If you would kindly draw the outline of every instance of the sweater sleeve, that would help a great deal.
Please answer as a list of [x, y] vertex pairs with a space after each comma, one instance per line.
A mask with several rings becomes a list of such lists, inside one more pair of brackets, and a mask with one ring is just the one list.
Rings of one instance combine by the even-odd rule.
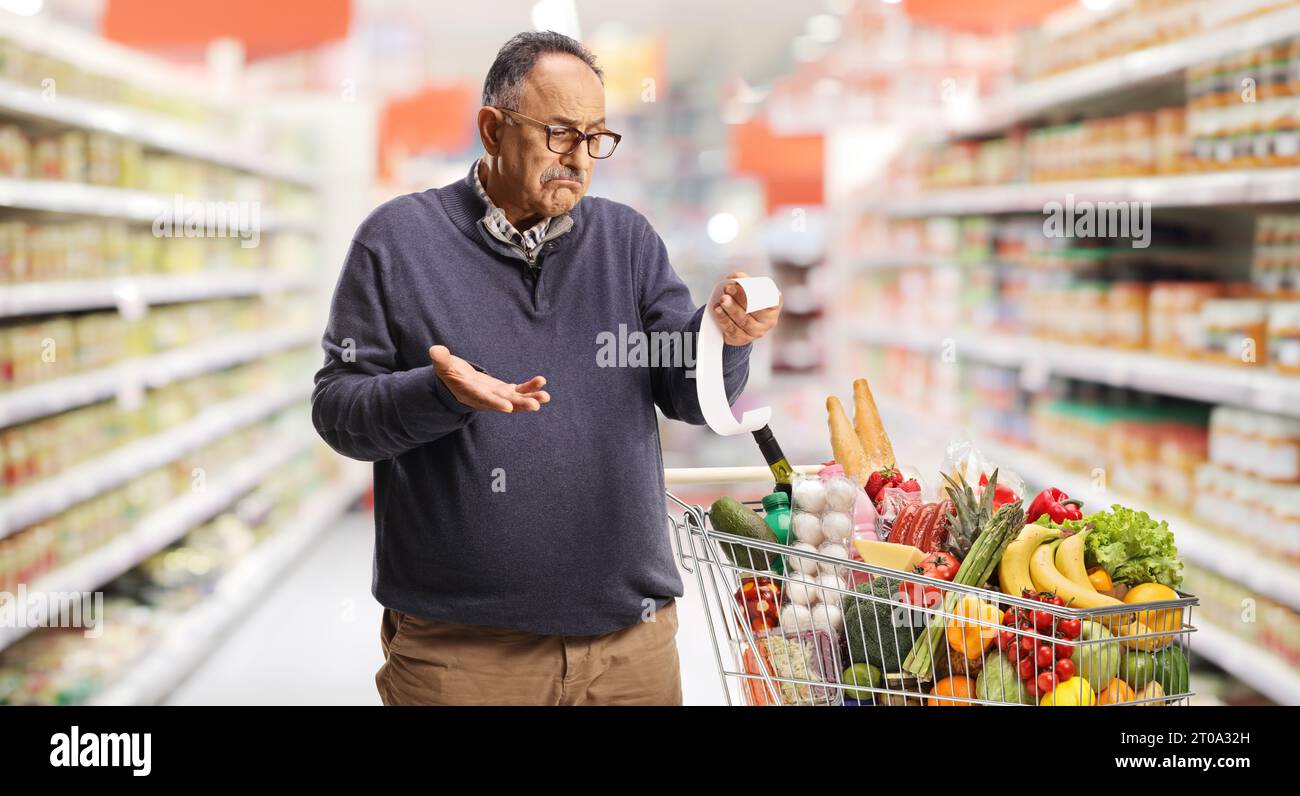
[[392, 337], [382, 289], [381, 266], [375, 254], [363, 244], [353, 240], [334, 295], [322, 344], [325, 354], [325, 364], [315, 375], [311, 414], [318, 433], [336, 451], [351, 458], [372, 462], [389, 459], [460, 429], [473, 420], [473, 410], [457, 401], [434, 371], [433, 365], [398, 372], [396, 345]]
[[[696, 340], [707, 306], [696, 307], [686, 286], [669, 263], [666, 247], [661, 237], [644, 221], [644, 229], [637, 259], [637, 272], [640, 285], [640, 309], [643, 328], [648, 335], [657, 332], [680, 332], [693, 337], [689, 351], [698, 351]], [[653, 390], [655, 403], [668, 418], [698, 425], [706, 423], [700, 407], [693, 375], [688, 377], [695, 363], [683, 362], [679, 365], [662, 364], [652, 369]], [[750, 353], [753, 345], [735, 346], [723, 343], [724, 381], [729, 404], [735, 402], [742, 393], [748, 378]]]

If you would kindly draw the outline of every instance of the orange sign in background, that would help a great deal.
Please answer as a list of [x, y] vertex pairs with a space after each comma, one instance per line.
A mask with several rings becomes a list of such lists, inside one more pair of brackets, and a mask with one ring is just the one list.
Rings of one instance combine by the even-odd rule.
[[305, 49], [346, 37], [351, 20], [351, 0], [224, 0], [220, 2], [159, 2], [155, 0], [108, 0], [103, 16], [103, 35], [110, 40], [175, 58], [186, 59], [202, 58], [210, 41], [221, 38], [236, 38], [244, 44], [246, 57], [253, 59]]
[[824, 138], [821, 134], [775, 135], [760, 117], [730, 128], [731, 169], [733, 173], [755, 177], [764, 184], [768, 212], [781, 205], [822, 205], [824, 198]]

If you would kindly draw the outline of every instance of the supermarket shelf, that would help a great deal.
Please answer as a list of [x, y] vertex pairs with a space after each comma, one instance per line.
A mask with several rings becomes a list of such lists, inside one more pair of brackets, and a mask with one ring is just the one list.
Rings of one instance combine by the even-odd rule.
[[1291, 706], [1300, 705], [1300, 673], [1275, 655], [1208, 623], [1202, 618], [1196, 618], [1197, 631], [1192, 647], [1193, 656], [1199, 655], [1211, 661], [1277, 703]]
[[338, 515], [344, 511], [370, 487], [371, 473], [369, 466], [349, 462], [346, 476], [305, 500], [295, 521], [250, 552], [242, 563], [220, 581], [212, 595], [177, 621], [141, 660], [133, 665], [123, 679], [94, 697], [90, 703], [97, 705], [146, 705], [160, 703], [216, 646], [233, 625], [248, 614], [284, 571], [300, 559], [308, 545]]
[[1041, 213], [1048, 202], [1064, 203], [1069, 195], [1076, 201], [1148, 202], [1153, 207], [1197, 207], [1265, 204], [1300, 201], [1300, 168], [1257, 169], [1171, 175], [981, 186], [928, 191], [900, 199], [876, 198], [863, 204], [863, 212], [901, 217], [1024, 212]]
[[[0, 207], [120, 219], [151, 224], [173, 208], [178, 194], [166, 194], [64, 181], [0, 178]], [[281, 231], [316, 232], [315, 223], [310, 219], [296, 219], [276, 214], [271, 208], [259, 205], [259, 233]], [[186, 201], [198, 201], [200, 197], [181, 197]]]
[[856, 271], [889, 270], [914, 267], [938, 267], [951, 264], [956, 265], [956, 255], [951, 256], [928, 254], [887, 253], [876, 255], [870, 255], [848, 258], [846, 263], [850, 269]]
[[285, 329], [243, 333], [222, 339], [129, 361], [98, 370], [81, 373], [15, 390], [0, 396], [0, 428], [111, 398], [128, 390], [159, 387], [173, 382], [261, 358], [271, 354], [308, 344], [317, 338], [308, 329]]
[[[1275, 561], [1256, 551], [1247, 544], [1236, 541], [1183, 516], [1170, 516], [1156, 508], [1155, 514], [1168, 522], [1174, 534], [1180, 555], [1188, 561], [1300, 611], [1300, 569]], [[1015, 472], [1035, 487], [1054, 486], [1083, 501], [1090, 510], [1098, 510], [1116, 503], [1131, 506], [1144, 506], [1151, 501], [1112, 490], [1098, 490], [1086, 476], [1062, 466], [1035, 452], [968, 433], [986, 457]], [[943, 446], [947, 438], [956, 434], [956, 424], [906, 406], [889, 396], [877, 395], [878, 406], [890, 423], [924, 439], [927, 445]]]
[[951, 341], [958, 359], [966, 356], [980, 362], [1022, 369], [1022, 378], [1042, 384], [1052, 374], [1204, 402], [1235, 405], [1272, 413], [1300, 416], [1300, 378], [1287, 377], [1253, 368], [1208, 364], [1142, 352], [1061, 343], [1026, 337], [981, 332], [933, 331], [899, 328], [859, 327], [856, 338], [868, 344], [904, 348], [921, 352], [935, 352]]
[[1256, 17], [1244, 22], [1110, 59], [1016, 87], [1002, 95], [966, 108], [959, 108], [944, 115], [941, 125], [948, 137], [988, 135], [1020, 122], [1035, 118], [1049, 111], [1067, 109], [1099, 96], [1123, 91], [1150, 82], [1179, 76], [1184, 69], [1289, 37], [1300, 34], [1300, 9], [1289, 8]]
[[[234, 464], [228, 470], [232, 475], [216, 483], [211, 483], [202, 492], [190, 492], [169, 502], [144, 518], [127, 534], [103, 547], [40, 577], [27, 587], [29, 593], [80, 593], [91, 592], [124, 573], [155, 552], [167, 546], [256, 487], [262, 480], [312, 444], [311, 438], [294, 434], [277, 443], [260, 449], [258, 453]], [[26, 624], [21, 627], [0, 627], [0, 651], [35, 628]], [[40, 616], [34, 624], [41, 625], [46, 617]]]
[[[1300, 611], [1300, 568], [1277, 562], [1253, 550], [1248, 544], [1237, 541], [1183, 516], [1171, 516], [1157, 510], [1153, 513], [1170, 523], [1180, 555], [1186, 560], [1270, 598]], [[1016, 471], [1029, 482], [1038, 487], [1055, 486], [1084, 501], [1089, 510], [1098, 510], [1116, 503], [1131, 506], [1142, 506], [1151, 502], [1110, 489], [1100, 490], [1094, 487], [1091, 480], [1034, 452], [980, 438], [977, 443], [982, 452], [995, 461]]]
[[80, 502], [120, 485], [154, 468], [165, 465], [234, 431], [256, 422], [295, 402], [305, 399], [309, 393], [308, 385], [300, 385], [265, 394], [257, 394], [212, 406], [193, 419], [167, 431], [132, 443], [21, 490], [0, 502], [0, 538], [55, 515]]
[[37, 282], [0, 286], [0, 318], [125, 306], [131, 304], [155, 305], [230, 297], [266, 295], [307, 289], [319, 283], [317, 279], [256, 270], [178, 275], [136, 275], [117, 278]]
[[310, 170], [271, 158], [246, 154], [246, 148], [215, 137], [205, 129], [163, 116], [117, 105], [59, 95], [57, 101], [49, 101], [42, 92], [5, 80], [0, 80], [0, 114], [23, 117], [45, 123], [103, 133], [133, 140], [147, 147], [230, 167], [262, 176], [306, 186], [315, 186], [316, 178]]

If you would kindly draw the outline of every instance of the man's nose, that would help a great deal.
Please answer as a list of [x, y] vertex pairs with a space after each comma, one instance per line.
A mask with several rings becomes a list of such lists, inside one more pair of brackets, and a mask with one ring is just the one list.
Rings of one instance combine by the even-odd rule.
[[590, 155], [587, 149], [588, 142], [584, 141], [572, 152], [562, 157], [560, 162], [565, 166], [580, 172], [583, 176], [585, 185], [586, 178], [589, 176], [590, 169], [594, 159]]

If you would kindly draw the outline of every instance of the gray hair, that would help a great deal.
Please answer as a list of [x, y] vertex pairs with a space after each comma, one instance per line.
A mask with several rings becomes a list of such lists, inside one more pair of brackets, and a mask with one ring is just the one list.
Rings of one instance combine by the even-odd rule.
[[594, 55], [575, 39], [554, 31], [517, 33], [502, 46], [488, 72], [483, 88], [483, 105], [517, 110], [521, 97], [523, 83], [541, 56], [552, 53], [569, 54], [582, 60], [597, 76], [603, 84], [603, 72], [597, 65]]

